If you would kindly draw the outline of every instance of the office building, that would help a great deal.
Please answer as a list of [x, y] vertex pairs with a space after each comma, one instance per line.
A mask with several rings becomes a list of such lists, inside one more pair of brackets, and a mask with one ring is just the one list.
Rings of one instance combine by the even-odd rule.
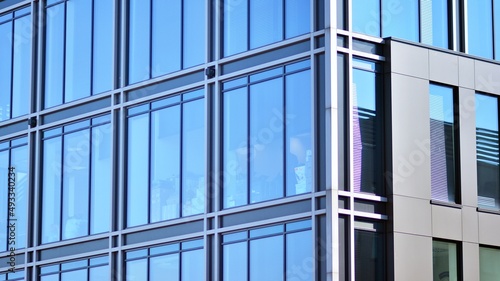
[[107, 280], [264, 281], [500, 280], [500, 169], [499, 164], [500, 28], [500, 0], [5, 0], [0, 3], [0, 183], [0, 280], [81, 281]]

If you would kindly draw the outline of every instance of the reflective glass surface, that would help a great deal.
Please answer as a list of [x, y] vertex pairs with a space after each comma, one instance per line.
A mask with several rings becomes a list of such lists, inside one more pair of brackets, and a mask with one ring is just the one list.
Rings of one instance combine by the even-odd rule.
[[4, 62], [0, 64], [0, 73], [4, 74], [0, 76], [0, 90], [3, 94], [0, 97], [0, 121], [6, 120], [10, 119], [11, 115], [10, 113], [11, 111], [11, 96], [10, 94], [11, 90], [12, 70], [11, 72], [12, 58], [12, 54], [11, 56], [12, 49], [8, 47], [12, 46], [13, 39], [10, 35], [12, 28], [12, 23], [13, 22], [10, 21], [0, 24], [0, 38], [3, 38], [2, 48], [1, 46], [0, 50], [0, 61]]
[[182, 0], [167, 1], [161, 0], [153, 0], [152, 5], [153, 5], [152, 16], [153, 21], [152, 32], [152, 59], [154, 63], [151, 71], [152, 76], [155, 77], [181, 69], [181, 59], [179, 55], [181, 52], [181, 28], [182, 24], [181, 20], [182, 16], [181, 12]]
[[468, 54], [475, 55], [487, 58], [493, 58], [493, 30], [492, 7], [492, 0], [476, 0], [474, 1], [468, 1], [467, 11], [468, 21]]
[[183, 11], [183, 68], [188, 68], [203, 63], [205, 58], [205, 25], [199, 23], [204, 23], [206, 18], [205, 13], [205, 0], [184, 0]]
[[[31, 70], [32, 60], [31, 43], [33, 35], [31, 33], [31, 29], [32, 20], [30, 15], [16, 19], [14, 22], [13, 60], [12, 81], [12, 98], [11, 117], [17, 117], [28, 113], [29, 109], [29, 100], [31, 96], [31, 84], [26, 82], [31, 80]], [[3, 92], [2, 95], [4, 95], [9, 92]], [[1, 72], [2, 76], [6, 72]]]
[[382, 37], [395, 37], [412, 41], [417, 42], [419, 41], [419, 0], [407, 0], [403, 1], [393, 0], [382, 0], [382, 12], [381, 16], [382, 24]]
[[356, 32], [379, 37], [381, 33], [380, 28], [380, 0], [352, 0], [352, 27], [354, 32]]
[[202, 249], [198, 250], [182, 252], [181, 257], [182, 258], [181, 271], [182, 281], [197, 281], [205, 279], [205, 266], [204, 251]]
[[64, 2], [46, 9], [47, 14], [45, 32], [46, 41], [45, 56], [45, 74], [44, 107], [47, 108], [56, 105], [61, 104], [63, 100], [64, 62]]
[[356, 280], [377, 281], [385, 281], [385, 256], [384, 235], [378, 232], [358, 229], [354, 229], [355, 249], [355, 276]]
[[500, 163], [499, 158], [500, 152], [499, 148], [498, 105], [498, 98], [479, 94], [476, 94], [476, 150], [477, 168], [478, 190], [478, 207], [483, 208], [500, 209]]
[[250, 281], [266, 281], [283, 280], [283, 265], [284, 261], [283, 256], [284, 249], [283, 248], [283, 236], [275, 236], [273, 237], [258, 239], [250, 241], [250, 264], [249, 268], [250, 272]]
[[480, 262], [479, 260], [480, 268], [480, 281], [491, 281], [500, 280], [500, 267], [498, 266], [500, 263], [500, 251], [499, 249], [483, 247], [479, 247], [479, 254]]
[[247, 27], [248, 17], [248, 0], [238, 1], [237, 5], [235, 1], [225, 0], [225, 5], [231, 5], [230, 8], [224, 10], [224, 23], [223, 27], [224, 45], [223, 47], [224, 51], [224, 56], [227, 56], [245, 51], [248, 49], [248, 31]]
[[462, 280], [459, 278], [458, 259], [457, 244], [448, 242], [438, 241], [433, 241], [433, 281], [439, 281], [444, 280], [455, 281]]
[[180, 261], [178, 252], [173, 254], [155, 257], [150, 259], [150, 266], [149, 271], [150, 269], [149, 281], [160, 281], [165, 280], [166, 275], [171, 280], [179, 280], [180, 274], [179, 265]]
[[44, 207], [42, 214], [42, 243], [54, 242], [60, 240], [60, 224], [61, 204], [60, 200], [61, 192], [61, 180], [62, 172], [61, 167], [62, 151], [62, 138], [60, 137], [44, 140], [43, 153], [43, 183], [42, 204]]
[[281, 40], [283, 37], [283, 24], [282, 20], [283, 14], [283, 6], [281, 1], [255, 0], [250, 0], [250, 49], [266, 45]]
[[130, 0], [129, 3], [129, 47], [128, 56], [129, 60], [128, 69], [129, 69], [128, 76], [128, 82], [131, 84], [150, 78], [150, 63], [149, 59], [150, 47], [150, 1], [138, 0]]
[[448, 1], [421, 0], [421, 14], [422, 36], [421, 41], [423, 43], [443, 48], [449, 48], [448, 21]]
[[436, 200], [451, 202], [456, 202], [455, 167], [455, 153], [456, 149], [455, 144], [454, 104], [453, 88], [431, 84], [430, 87], [430, 117], [431, 173], [431, 180], [432, 198]]
[[241, 242], [243, 243], [228, 244], [223, 247], [223, 280], [247, 280], [248, 272], [247, 264], [248, 262], [247, 243]]

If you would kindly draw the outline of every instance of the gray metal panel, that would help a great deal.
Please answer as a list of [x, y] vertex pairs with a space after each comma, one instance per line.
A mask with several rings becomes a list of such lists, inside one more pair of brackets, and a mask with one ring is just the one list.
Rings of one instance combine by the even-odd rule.
[[483, 213], [478, 213], [479, 237], [479, 244], [485, 244], [500, 247], [500, 216], [495, 214]]
[[494, 93], [499, 94], [500, 92], [500, 78], [497, 73], [500, 73], [500, 65], [485, 62], [477, 60], [475, 60], [475, 89], [479, 91], [490, 93]]
[[433, 280], [432, 271], [432, 238], [415, 235], [411, 235], [399, 233], [394, 233], [394, 268], [395, 280], [414, 281]]
[[449, 54], [447, 53], [430, 50], [429, 53], [429, 70], [430, 80], [433, 81], [447, 84], [454, 85], [458, 84], [459, 74], [459, 67], [458, 56]]
[[480, 275], [479, 252], [479, 245], [474, 243], [462, 243], [462, 252], [463, 280], [480, 280]]
[[462, 209], [462, 229], [463, 241], [478, 243], [479, 238], [478, 233], [478, 214], [476, 210], [476, 208], [464, 206]]
[[405, 44], [398, 42], [392, 41], [390, 42], [391, 46], [391, 64], [392, 72], [403, 74], [425, 79], [429, 79], [429, 65], [428, 61], [429, 59], [428, 50], [425, 48], [418, 47], [411, 45]]
[[[429, 86], [428, 81], [416, 78], [392, 73], [392, 120], [393, 172], [392, 176], [393, 184], [393, 194], [402, 195], [430, 200], [431, 196], [430, 179], [430, 133], [429, 110]], [[386, 175], [386, 179], [392, 179]]]
[[[393, 200], [394, 215], [393, 219], [394, 223], [394, 233], [398, 232], [412, 234], [416, 234], [430, 237], [432, 235], [431, 214], [431, 206], [428, 200], [421, 199], [402, 196], [394, 195]], [[427, 280], [426, 278], [421, 280]]]
[[456, 240], [462, 240], [462, 214], [461, 209], [446, 207], [448, 206], [432, 205], [432, 233], [433, 237]]
[[475, 87], [474, 70], [474, 60], [468, 58], [462, 57], [458, 57], [459, 63], [459, 86], [473, 89]]

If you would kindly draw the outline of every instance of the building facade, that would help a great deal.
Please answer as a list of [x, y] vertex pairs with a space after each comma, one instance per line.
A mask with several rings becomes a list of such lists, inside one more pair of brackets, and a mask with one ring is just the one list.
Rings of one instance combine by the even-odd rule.
[[500, 26], [500, 1], [494, 0], [6, 0], [0, 2], [0, 181], [5, 187], [0, 189], [0, 280], [80, 281], [107, 280], [327, 281], [432, 280], [500, 280], [500, 170], [499, 166]]

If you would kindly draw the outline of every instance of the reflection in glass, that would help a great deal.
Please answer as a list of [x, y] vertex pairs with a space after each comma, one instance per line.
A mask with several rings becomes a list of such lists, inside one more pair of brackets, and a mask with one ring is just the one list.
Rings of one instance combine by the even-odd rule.
[[255, 0], [250, 0], [250, 49], [256, 48], [262, 46], [282, 40], [283, 36], [283, 23], [282, 19], [283, 11], [283, 6], [281, 1]]
[[468, 21], [467, 20], [468, 26], [468, 54], [475, 55], [487, 58], [493, 58], [493, 30], [492, 7], [492, 0], [476, 0], [474, 1], [468, 1], [467, 11]]
[[312, 242], [312, 235], [311, 231], [304, 231], [295, 233], [286, 235], [286, 280], [296, 280], [313, 281], [314, 278], [312, 265], [314, 264], [315, 260], [313, 257]]
[[451, 281], [459, 281], [458, 273], [457, 244], [453, 243], [438, 241], [433, 241], [433, 280], [436, 281], [448, 280]]
[[199, 24], [201, 23], [205, 23], [205, 0], [184, 0], [183, 11], [184, 9], [183, 20], [183, 68], [188, 68], [203, 63], [205, 58], [205, 24]]
[[250, 241], [250, 281], [268, 281], [283, 280], [283, 240], [283, 236], [275, 236], [273, 237], [258, 239]]
[[153, 0], [152, 19], [153, 17], [152, 36], [152, 56], [153, 66], [151, 71], [152, 77], [156, 77], [168, 73], [181, 69], [181, 57], [178, 55], [181, 54], [181, 10], [182, 0], [172, 0], [168, 1], [162, 0]]
[[[26, 82], [31, 80], [31, 66], [32, 62], [31, 55], [31, 41], [32, 35], [26, 31], [31, 31], [32, 20], [30, 15], [14, 20], [14, 39], [13, 58], [12, 103], [11, 114], [13, 118], [19, 116], [23, 115], [28, 113], [29, 100], [31, 96], [31, 83]], [[1, 95], [5, 95], [11, 91], [2, 92]], [[10, 72], [0, 72], [3, 75]], [[6, 38], [2, 36], [2, 40]]]
[[431, 84], [430, 87], [430, 119], [431, 173], [431, 179], [432, 199], [448, 202], [456, 202], [455, 170], [456, 166], [455, 152], [457, 148], [455, 146], [454, 100], [453, 88]]
[[93, 74], [92, 87], [92, 93], [97, 94], [109, 90], [113, 88], [113, 53], [114, 49], [113, 42], [114, 31], [113, 6], [113, 1], [107, 0], [95, 0], [93, 9], [94, 13], [93, 38], [93, 63], [92, 70]]
[[148, 263], [146, 259], [140, 259], [142, 260], [128, 261], [126, 264], [126, 275], [125, 280], [128, 281], [144, 280], [148, 280], [147, 275], [148, 277]]
[[182, 260], [181, 271], [182, 281], [196, 281], [205, 280], [205, 266], [204, 251], [202, 249], [198, 250], [182, 252], [181, 256]]
[[[0, 61], [3, 63], [0, 63], [0, 73], [3, 73], [0, 76], [0, 93], [2, 93], [0, 96], [0, 121], [6, 120], [10, 119], [11, 115], [11, 94], [10, 96], [11, 88], [12, 73], [11, 69], [12, 61], [11, 48], [5, 47], [0, 48]], [[9, 21], [4, 23], [0, 24], [0, 38], [2, 38], [2, 46], [11, 46], [13, 42], [13, 39], [11, 35], [12, 27], [12, 22]]]
[[248, 276], [248, 271], [247, 267], [248, 259], [247, 247], [247, 243], [243, 242], [241, 243], [229, 244], [223, 246], [223, 280], [246, 280], [246, 276]]
[[423, 43], [443, 48], [449, 48], [448, 25], [448, 1], [421, 0], [421, 15], [422, 33], [422, 37], [421, 41]]
[[419, 1], [417, 0], [393, 1], [395, 0], [382, 0], [382, 37], [395, 37], [412, 41], [418, 42], [419, 38]]
[[286, 7], [285, 16], [285, 38], [291, 38], [309, 32], [310, 20], [310, 0], [286, 0], [285, 7]]
[[21, 219], [16, 225], [16, 248], [18, 249], [26, 247], [27, 233], [27, 221], [22, 218], [27, 218], [27, 213], [28, 191], [29, 193], [28, 184], [28, 148], [25, 144], [25, 146], [18, 147], [11, 150], [11, 164], [10, 166], [15, 168], [15, 190], [16, 202], [15, 217]]
[[378, 281], [385, 281], [385, 261], [384, 238], [383, 234], [378, 232], [358, 229], [354, 229], [355, 249], [355, 280]]
[[498, 106], [498, 99], [495, 97], [477, 94], [476, 99], [476, 148], [477, 168], [478, 190], [478, 207], [483, 208], [500, 209], [500, 163], [499, 159], [500, 151], [499, 147]]
[[95, 281], [104, 280], [108, 280], [109, 278], [109, 266], [105, 265], [107, 266], [102, 266], [90, 268], [89, 271], [89, 281]]
[[61, 281], [82, 281], [87, 280], [87, 270], [79, 270], [75, 271], [63, 272], [61, 275]]
[[148, 79], [150, 76], [150, 63], [149, 58], [150, 42], [149, 38], [150, 32], [150, 1], [138, 0], [130, 0], [129, 15], [129, 52], [128, 56], [129, 60], [128, 71], [129, 69], [128, 78], [128, 83], [131, 84]]
[[283, 84], [281, 79], [275, 79], [256, 84], [250, 86], [250, 145], [248, 154], [250, 165], [250, 203], [253, 203], [277, 198], [283, 196], [283, 187], [284, 183], [283, 174], [283, 130], [273, 130], [269, 125], [272, 119], [283, 120]]
[[45, 77], [44, 104], [44, 108], [51, 107], [62, 103], [63, 99], [63, 85], [64, 75], [63, 68], [64, 56], [63, 58], [64, 50], [64, 3], [59, 4], [46, 9], [46, 13], [47, 11], [45, 34], [46, 39], [45, 56]]
[[[9, 150], [0, 151], [0, 180], [4, 183], [8, 183], [9, 154]], [[0, 219], [0, 238], [2, 242], [0, 244], [0, 251], [5, 251], [7, 248], [7, 233], [8, 225], [6, 219]], [[8, 203], [8, 189], [0, 190], [0, 201], [3, 206], [6, 206]], [[0, 218], [8, 218], [8, 208], [4, 208], [0, 208]]]
[[[248, 0], [240, 0], [238, 5], [231, 5], [230, 8], [224, 10], [223, 32], [224, 40], [224, 44], [223, 48], [224, 52], [224, 57], [242, 52], [247, 50], [248, 46], [248, 32], [247, 28], [248, 16]], [[229, 3], [234, 3], [234, 1], [228, 0], [224, 0], [224, 7], [228, 7]]]
[[493, 19], [494, 25], [493, 29], [494, 31], [494, 48], [495, 46], [494, 52], [495, 56], [494, 60], [500, 60], [500, 0], [493, 0], [493, 9], [494, 21]]
[[356, 32], [378, 37], [380, 36], [380, 0], [352, 0], [352, 27], [354, 32]]
[[481, 247], [479, 248], [480, 262], [480, 281], [495, 281], [500, 280], [500, 267], [498, 266], [500, 263], [500, 250], [492, 248]]
[[155, 257], [150, 259], [150, 269], [149, 281], [163, 281], [167, 277], [168, 280], [175, 280], [175, 281], [179, 280], [180, 275], [179, 264], [180, 263], [179, 258], [179, 253]]
[[62, 144], [61, 137], [56, 137], [56, 138], [45, 140], [43, 146], [43, 181], [42, 204], [43, 208], [42, 215], [42, 243], [54, 242], [60, 240], [60, 225], [61, 203], [60, 199], [61, 193], [61, 176], [62, 168], [61, 164], [62, 152]]

